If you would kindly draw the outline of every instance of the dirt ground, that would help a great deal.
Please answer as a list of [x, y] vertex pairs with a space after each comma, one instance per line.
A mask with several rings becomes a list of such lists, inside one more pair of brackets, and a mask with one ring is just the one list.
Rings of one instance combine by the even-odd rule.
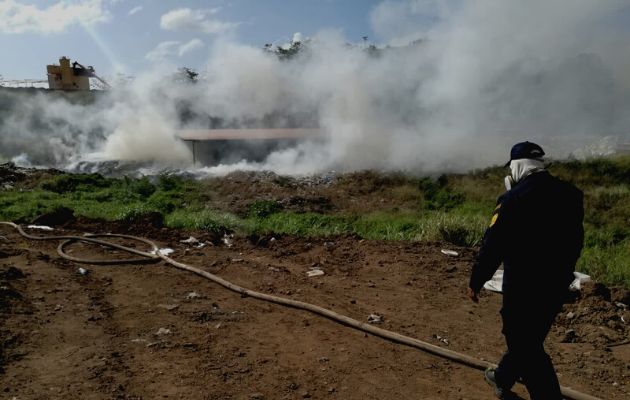
[[[0, 352], [0, 398], [11, 399], [469, 399], [494, 398], [479, 371], [365, 334], [314, 315], [238, 295], [194, 275], [162, 264], [102, 266], [80, 265], [60, 259], [56, 252], [57, 241], [27, 241], [10, 229], [0, 229]], [[485, 360], [497, 361], [504, 347], [499, 318], [501, 295], [484, 292], [479, 304], [473, 304], [464, 295], [474, 250], [439, 243], [377, 242], [348, 237], [309, 240], [289, 237], [233, 238], [224, 241], [201, 233], [84, 221], [79, 221], [55, 230], [55, 234], [81, 234], [85, 232], [133, 233], [158, 240], [160, 245], [174, 249], [173, 258], [199, 267], [250, 289], [310, 302], [366, 322], [370, 313], [383, 316], [382, 327]], [[547, 340], [547, 348], [554, 361], [562, 384], [604, 399], [627, 399], [630, 395], [630, 344], [618, 345], [629, 339], [630, 315], [627, 292], [611, 290], [600, 285], [591, 285], [561, 312]], [[95, 257], [121, 256], [79, 243], [71, 247], [72, 255]], [[202, 248], [179, 242], [191, 236], [210, 243]], [[326, 274], [308, 278], [307, 271], [319, 267]], [[457, 258], [440, 253], [444, 247], [460, 252]], [[520, 386], [516, 393], [527, 400], [526, 391]]]

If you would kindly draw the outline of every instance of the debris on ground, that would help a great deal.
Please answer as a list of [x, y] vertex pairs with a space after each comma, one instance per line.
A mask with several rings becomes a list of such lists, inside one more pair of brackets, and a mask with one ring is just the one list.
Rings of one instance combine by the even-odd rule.
[[369, 315], [367, 319], [368, 323], [375, 324], [379, 324], [383, 322], [383, 316], [375, 313], [373, 313]]
[[[503, 280], [504, 276], [504, 269], [498, 269], [494, 274], [490, 280], [485, 283], [483, 287], [487, 290], [495, 292], [502, 293]], [[570, 285], [568, 289], [575, 292], [580, 291], [584, 284], [591, 282], [591, 276], [575, 271], [574, 273], [575, 279]], [[608, 299], [610, 299], [610, 292], [608, 292]], [[545, 279], [542, 276], [541, 279]]]
[[571, 283], [569, 287], [571, 291], [579, 291], [583, 285], [583, 284], [587, 282], [591, 282], [591, 277], [588, 275], [575, 271], [574, 274], [575, 278], [573, 282]]
[[52, 231], [55, 230], [51, 227], [44, 225], [27, 225], [27, 228], [30, 229], [41, 230], [48, 231]]
[[229, 248], [233, 246], [233, 235], [229, 235], [225, 234], [222, 240], [226, 247], [227, 246]]
[[191, 300], [197, 299], [201, 298], [201, 295], [193, 291], [194, 292], [191, 292], [186, 295], [186, 299]]
[[199, 240], [192, 236], [188, 237], [190, 238], [184, 240], [180, 240], [180, 243], [189, 244], [198, 244], [200, 243]]
[[312, 269], [314, 270], [307, 271], [307, 276], [310, 277], [322, 276], [326, 274], [325, 273], [323, 270], [319, 269]]
[[172, 311], [180, 307], [179, 306], [178, 304], [159, 304], [158, 307], [161, 308], [165, 309], [169, 311]]
[[446, 256], [458, 257], [459, 255], [459, 253], [455, 251], [446, 249], [442, 249], [441, 252], [443, 254], [448, 255]]
[[[166, 256], [170, 255], [170, 254], [174, 253], [174, 250], [171, 248], [161, 248], [159, 249], [158, 250], [159, 254]], [[158, 253], [154, 250], [149, 253], [153, 254], [157, 254]]]
[[81, 267], [77, 269], [77, 272], [81, 275], [83, 276], [88, 275], [89, 272], [90, 271], [84, 268]]
[[160, 327], [156, 333], [156, 335], [160, 336], [163, 335], [170, 335], [172, 333], [170, 329], [161, 327], [161, 329]]
[[449, 343], [448, 339], [439, 335], [435, 334], [434, 333], [433, 338], [447, 345], [448, 347]]

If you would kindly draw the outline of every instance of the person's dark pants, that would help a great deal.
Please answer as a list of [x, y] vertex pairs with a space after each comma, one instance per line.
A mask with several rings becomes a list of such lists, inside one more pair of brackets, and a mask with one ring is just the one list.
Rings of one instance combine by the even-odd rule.
[[561, 301], [537, 301], [526, 304], [504, 304], [501, 313], [503, 321], [503, 332], [507, 345], [507, 350], [504, 354], [495, 372], [497, 384], [504, 389], [511, 389], [518, 379], [522, 378], [532, 400], [557, 400], [562, 399], [559, 383], [552, 363], [550, 358], [543, 348], [544, 341], [561, 306]]

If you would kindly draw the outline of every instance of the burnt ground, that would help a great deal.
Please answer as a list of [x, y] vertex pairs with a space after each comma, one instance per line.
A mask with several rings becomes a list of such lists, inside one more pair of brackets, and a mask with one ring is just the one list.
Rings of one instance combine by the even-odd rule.
[[[211, 282], [160, 263], [151, 265], [81, 266], [58, 258], [55, 241], [31, 242], [2, 227], [0, 242], [0, 324], [1, 346], [0, 399], [294, 399], [486, 399], [493, 398], [479, 371], [365, 334], [303, 311], [241, 297]], [[198, 232], [184, 232], [139, 225], [131, 227], [78, 220], [55, 233], [74, 234], [102, 231], [135, 233], [158, 240], [161, 246], [174, 248], [173, 258], [202, 268], [248, 288], [317, 304], [363, 321], [372, 313], [383, 315], [382, 327], [482, 359], [497, 361], [504, 347], [500, 329], [500, 295], [484, 292], [479, 304], [472, 304], [464, 295], [474, 250], [438, 243], [380, 242], [347, 237], [329, 239], [277, 238], [233, 238], [228, 245], [220, 241], [198, 249], [179, 242], [192, 235], [202, 240], [211, 239]], [[630, 344], [618, 345], [629, 339], [630, 313], [620, 301], [628, 302], [627, 293], [592, 284], [561, 312], [547, 340], [547, 348], [554, 361], [562, 384], [605, 399], [625, 399], [630, 394]], [[74, 256], [109, 256], [100, 249], [79, 244], [71, 247]], [[319, 266], [326, 275], [308, 278], [306, 272]], [[439, 251], [445, 247], [461, 252], [459, 257], [448, 257]], [[79, 266], [89, 270], [85, 276], [78, 272]], [[528, 398], [521, 386], [518, 395]]]

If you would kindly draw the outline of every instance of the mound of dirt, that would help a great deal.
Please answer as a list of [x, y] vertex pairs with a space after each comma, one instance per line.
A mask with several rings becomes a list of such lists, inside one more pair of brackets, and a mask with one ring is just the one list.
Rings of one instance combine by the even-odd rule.
[[4, 189], [7, 190], [13, 189], [16, 187], [21, 187], [29, 188], [38, 182], [43, 178], [48, 176], [61, 174], [61, 171], [53, 169], [45, 169], [25, 168], [16, 166], [13, 162], [0, 164], [0, 190]]
[[562, 342], [573, 343], [588, 343], [598, 348], [623, 342], [630, 337], [630, 312], [627, 304], [617, 301], [611, 301], [611, 290], [601, 283], [587, 283], [583, 287], [577, 301], [566, 305], [557, 320], [557, 325], [565, 329], [565, 335]]
[[0, 187], [10, 188], [17, 182], [25, 179], [26, 174], [15, 166], [15, 164], [11, 163], [7, 163], [3, 164], [0, 164]]
[[66, 207], [59, 207], [52, 211], [41, 215], [35, 218], [32, 223], [37, 225], [54, 226], [62, 226], [72, 222], [75, 220], [74, 214], [73, 210]]

